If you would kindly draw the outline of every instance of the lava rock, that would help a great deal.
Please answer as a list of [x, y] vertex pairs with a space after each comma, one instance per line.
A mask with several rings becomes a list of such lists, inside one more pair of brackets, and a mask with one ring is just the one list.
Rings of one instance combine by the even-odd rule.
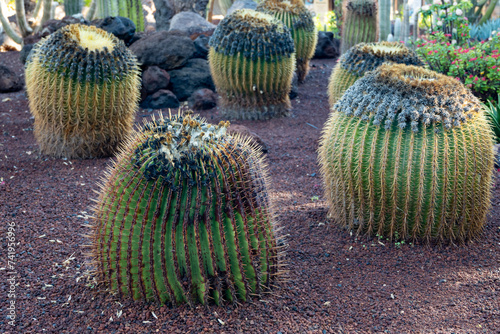
[[257, 4], [255, 1], [249, 0], [236, 0], [232, 5], [227, 11], [227, 14], [225, 15], [229, 15], [235, 11], [241, 9], [250, 9], [254, 10], [257, 8]]
[[207, 21], [201, 16], [194, 12], [187, 11], [185, 12], [181, 12], [175, 15], [170, 22], [170, 26], [169, 30], [183, 31], [189, 35], [206, 35], [210, 36], [215, 29], [215, 25]]
[[228, 129], [228, 133], [231, 135], [235, 135], [238, 134], [244, 137], [246, 137], [250, 138], [250, 143], [256, 145], [263, 153], [267, 153], [268, 151], [268, 145], [263, 141], [261, 137], [257, 135], [257, 134], [246, 127], [242, 125], [231, 124]]
[[188, 102], [189, 108], [196, 110], [206, 110], [211, 109], [215, 107], [217, 103], [217, 94], [213, 91], [209, 89], [204, 88], [196, 91], [189, 97]]
[[25, 44], [22, 48], [19, 55], [21, 63], [24, 65], [34, 45], [35, 44]]
[[129, 18], [117, 16], [119, 17], [107, 17], [103, 19], [94, 20], [91, 24], [108, 32], [113, 34], [118, 38], [124, 41], [125, 44], [128, 45], [134, 36], [136, 29], [136, 27], [132, 20], [129, 19]]
[[164, 30], [168, 30], [170, 25], [170, 21], [176, 12], [171, 0], [154, 0], [155, 7], [156, 9], [154, 13], [155, 23], [157, 31]]
[[140, 103], [140, 107], [144, 109], [152, 109], [173, 108], [178, 108], [180, 105], [179, 101], [175, 95], [169, 90], [162, 89], [151, 95], [147, 96], [145, 100]]
[[313, 58], [337, 58], [340, 54], [340, 39], [334, 39], [333, 33], [329, 32], [319, 31], [318, 34], [318, 42], [316, 46], [315, 53]]
[[15, 73], [5, 66], [1, 65], [0, 66], [0, 93], [15, 92], [21, 90], [23, 87], [23, 83], [21, 79]]
[[142, 77], [142, 90], [144, 91], [145, 95], [149, 95], [153, 94], [161, 89], [166, 89], [170, 82], [170, 75], [164, 70], [156, 66], [152, 66], [147, 68], [147, 70], [143, 72]]
[[165, 70], [172, 70], [184, 66], [193, 55], [195, 52], [194, 42], [184, 33], [176, 31], [166, 32], [168, 31], [158, 31], [141, 39], [140, 39], [131, 45], [130, 49], [137, 57], [139, 62], [144, 68], [148, 66], [157, 66]]
[[209, 41], [209, 37], [205, 35], [201, 35], [195, 39], [194, 42], [195, 50], [196, 50], [193, 56], [193, 58], [197, 58], [208, 59], [209, 47], [208, 43]]
[[185, 67], [177, 70], [170, 71], [170, 75], [172, 90], [179, 100], [183, 101], [190, 97], [193, 93], [199, 89], [204, 88], [215, 90], [214, 84], [210, 72], [209, 66], [206, 60], [195, 58], [188, 61]]

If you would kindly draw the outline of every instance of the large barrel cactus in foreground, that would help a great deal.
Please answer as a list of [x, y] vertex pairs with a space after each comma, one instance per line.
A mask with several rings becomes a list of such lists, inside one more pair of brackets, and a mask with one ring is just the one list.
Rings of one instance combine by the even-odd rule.
[[305, 6], [302, 0], [264, 0], [257, 8], [257, 10], [272, 15], [284, 23], [290, 29], [294, 42], [296, 53], [296, 63], [298, 79], [299, 83], [303, 83], [309, 71], [309, 61], [314, 55], [318, 37], [316, 27], [311, 12]]
[[341, 54], [343, 54], [353, 46], [359, 43], [366, 43], [378, 41], [378, 23], [377, 0], [346, 0], [344, 3], [344, 7], [343, 16], [344, 20], [342, 28], [341, 47]]
[[102, 187], [95, 211], [96, 222], [93, 228], [93, 257], [99, 276], [114, 291], [123, 296], [131, 296], [135, 299], [155, 299], [162, 303], [201, 303], [246, 300], [270, 287], [279, 274], [279, 255], [273, 213], [269, 200], [266, 167], [258, 151], [243, 139], [226, 135], [227, 124], [211, 125], [196, 117], [185, 115], [156, 120], [145, 125], [143, 131], [134, 135], [128, 142], [114, 165], [109, 169], [107, 179]]
[[121, 40], [101, 29], [77, 24], [64, 27], [35, 45], [28, 58], [26, 66], [26, 83], [31, 113], [35, 116], [34, 132], [42, 153], [59, 157], [79, 158], [102, 157], [112, 155], [116, 147], [132, 128], [139, 95], [140, 78], [135, 56], [127, 49]]
[[336, 104], [325, 126], [320, 144], [319, 157], [327, 201], [330, 205], [329, 214], [339, 224], [357, 232], [395, 239], [414, 239], [426, 241], [462, 242], [478, 236], [482, 230], [489, 209], [494, 157], [493, 152], [493, 135], [479, 102], [461, 83], [452, 78], [415, 66], [383, 64], [378, 70], [370, 72], [351, 86]]
[[221, 97], [221, 113], [225, 118], [234, 119], [266, 119], [289, 115], [291, 108], [289, 96], [295, 65], [294, 44], [289, 30], [283, 23], [269, 15], [247, 9], [238, 10], [227, 16], [220, 22], [210, 40], [209, 62], [212, 76], [218, 92]]
[[329, 82], [328, 91], [330, 106], [333, 106], [342, 96], [349, 87], [367, 72], [376, 69], [385, 62], [389, 62], [410, 65], [423, 66], [424, 63], [415, 52], [409, 49], [399, 42], [381, 42], [377, 43], [360, 43], [351, 48], [341, 56], [337, 65], [332, 72]]

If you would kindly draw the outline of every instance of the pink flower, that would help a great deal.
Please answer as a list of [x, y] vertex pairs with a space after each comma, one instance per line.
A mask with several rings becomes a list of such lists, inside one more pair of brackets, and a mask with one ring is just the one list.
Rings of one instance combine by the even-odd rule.
[[472, 87], [472, 84], [468, 84], [467, 87], [470, 88]]
[[432, 50], [428, 52], [428, 55], [431, 55], [432, 54]]
[[470, 78], [474, 77], [473, 76], [472, 73], [469, 77]]
[[434, 53], [438, 53], [438, 51], [436, 50], [434, 50]]
[[473, 58], [470, 59], [471, 62], [477, 60], [477, 57], [475, 57]]
[[451, 63], [452, 65], [455, 64], [456, 61], [452, 61]]
[[478, 81], [478, 77], [475, 77], [474, 80], [476, 83]]
[[445, 34], [446, 37], [451, 37], [453, 35], [449, 34]]
[[452, 44], [448, 42], [447, 41], [446, 45], [449, 46]]
[[486, 81], [486, 78], [484, 77], [482, 77], [482, 81]]
[[497, 53], [499, 51], [497, 50], [493, 50], [492, 53]]
[[495, 65], [490, 68], [494, 69], [496, 68], [496, 65]]

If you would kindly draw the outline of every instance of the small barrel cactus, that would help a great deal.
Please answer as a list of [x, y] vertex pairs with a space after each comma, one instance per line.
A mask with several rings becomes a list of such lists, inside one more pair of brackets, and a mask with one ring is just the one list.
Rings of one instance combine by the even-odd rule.
[[378, 23], [377, 0], [347, 0], [344, 4], [344, 12], [343, 16], [344, 20], [342, 29], [341, 48], [341, 54], [343, 54], [353, 46], [359, 43], [368, 43], [378, 41]]
[[431, 242], [460, 242], [477, 237], [482, 230], [490, 204], [490, 196], [494, 161], [492, 132], [479, 101], [457, 80], [420, 67], [413, 66], [384, 64], [374, 71], [368, 73], [351, 86], [336, 104], [324, 128], [319, 150], [319, 159], [325, 187], [325, 194], [330, 206], [329, 214], [339, 224], [357, 232], [395, 239], [410, 239]]
[[298, 79], [298, 83], [303, 83], [309, 71], [309, 61], [314, 55], [318, 37], [316, 27], [311, 12], [305, 6], [302, 0], [265, 0], [257, 6], [257, 10], [274, 16], [281, 21], [290, 29], [294, 42], [296, 53], [296, 63]]
[[231, 119], [265, 119], [289, 115], [291, 108], [289, 96], [295, 65], [295, 59], [293, 39], [288, 28], [281, 22], [270, 15], [248, 9], [238, 10], [227, 16], [220, 22], [210, 40], [209, 62], [212, 75], [217, 90], [221, 97], [221, 112], [224, 117]]
[[90, 26], [76, 24], [64, 27], [35, 45], [28, 58], [26, 65], [26, 83], [31, 112], [35, 118], [34, 132], [42, 153], [60, 157], [79, 158], [102, 157], [112, 155], [116, 147], [132, 128], [139, 95], [140, 77], [136, 58], [125, 46], [121, 40], [103, 30]]
[[341, 98], [345, 91], [367, 72], [375, 69], [386, 62], [398, 63], [409, 65], [424, 66], [424, 63], [415, 52], [409, 49], [402, 44], [397, 42], [380, 42], [378, 43], [360, 43], [350, 49], [340, 57], [339, 62], [332, 72], [329, 82], [328, 91], [330, 106], [332, 106]]
[[213, 301], [218, 305], [225, 301], [244, 301], [270, 287], [280, 273], [279, 266], [280, 255], [273, 214], [268, 195], [267, 171], [259, 151], [244, 139], [226, 135], [227, 122], [215, 126], [204, 123], [202, 119], [189, 115], [177, 115], [147, 123], [142, 131], [132, 136], [108, 173], [107, 179], [101, 189], [95, 210], [95, 223], [92, 236], [92, 254], [99, 276], [113, 290], [124, 296], [175, 304]]

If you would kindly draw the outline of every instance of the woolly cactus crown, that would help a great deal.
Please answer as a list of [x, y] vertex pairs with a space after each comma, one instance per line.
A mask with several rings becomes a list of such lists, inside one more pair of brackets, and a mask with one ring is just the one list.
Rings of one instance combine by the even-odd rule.
[[209, 42], [209, 46], [213, 47], [215, 51], [223, 54], [227, 56], [234, 56], [241, 51], [244, 57], [255, 61], [259, 58], [264, 57], [266, 61], [270, 62], [273, 56], [278, 56], [279, 61], [283, 57], [289, 57], [295, 52], [294, 43], [288, 28], [278, 20], [267, 14], [248, 9], [242, 9], [234, 12], [223, 19], [217, 27]]
[[350, 0], [346, 2], [346, 9], [358, 15], [365, 16], [373, 16], [377, 14], [377, 1], [369, 0]]
[[481, 110], [480, 102], [461, 83], [450, 77], [419, 67], [414, 66], [384, 64], [376, 70], [368, 73], [347, 90], [341, 99], [334, 105], [333, 109], [346, 115], [360, 118], [366, 121], [370, 121], [375, 125], [384, 125], [385, 129], [389, 129], [396, 118], [399, 128], [405, 128], [410, 125], [413, 132], [418, 132], [420, 127], [429, 125], [433, 123], [443, 123], [445, 130], [454, 127], [458, 127], [474, 114]]
[[307, 31], [314, 31], [315, 27], [312, 15], [310, 11], [305, 7], [302, 0], [269, 0], [261, 2], [258, 6], [256, 10], [271, 13], [289, 13], [293, 15], [291, 17], [292, 21], [290, 25], [295, 29], [303, 28]]
[[409, 49], [402, 44], [397, 42], [380, 42], [378, 43], [360, 43], [349, 49], [346, 53], [341, 56], [339, 63], [342, 68], [355, 75], [362, 76], [365, 72], [373, 70], [377, 68], [385, 62], [391, 62], [408, 65], [423, 66], [424, 63], [415, 52]]
[[154, 180], [161, 176], [170, 187], [174, 187], [174, 183], [171, 179], [176, 171], [180, 171], [182, 176], [194, 182], [193, 173], [198, 172], [205, 182], [207, 177], [212, 177], [211, 173], [201, 173], [212, 168], [208, 165], [214, 162], [209, 158], [218, 145], [228, 140], [225, 132], [230, 122], [221, 122], [217, 127], [204, 122], [199, 116], [193, 117], [189, 115], [185, 116], [178, 115], [146, 124], [144, 130], [146, 134], [144, 142], [138, 146], [133, 157], [133, 163], [138, 168], [142, 168], [145, 176], [148, 180]]
[[121, 80], [131, 72], [139, 71], [135, 57], [117, 37], [93, 26], [76, 24], [63, 27], [36, 45], [27, 60], [26, 67], [37, 57], [42, 66], [52, 73], [58, 72], [60, 76], [78, 80], [79, 82], [92, 81], [101, 83], [105, 80]]

